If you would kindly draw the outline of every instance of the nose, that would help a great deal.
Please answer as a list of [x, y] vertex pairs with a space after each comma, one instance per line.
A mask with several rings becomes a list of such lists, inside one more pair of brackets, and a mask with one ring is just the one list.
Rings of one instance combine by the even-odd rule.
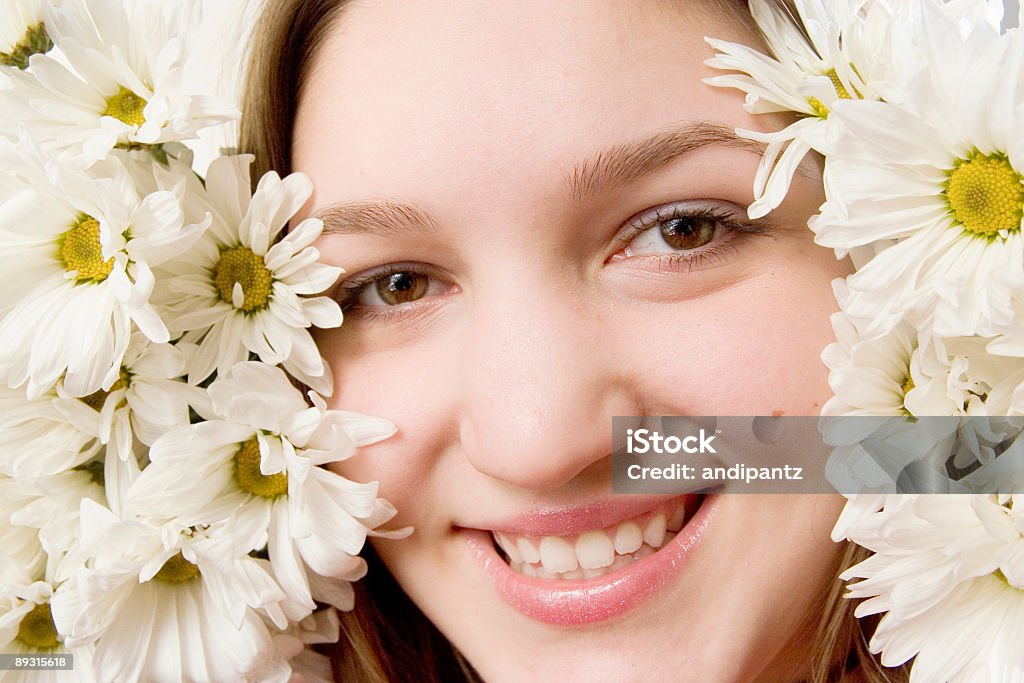
[[613, 319], [597, 306], [578, 297], [504, 287], [500, 299], [501, 305], [475, 311], [466, 340], [460, 377], [461, 411], [459, 434], [465, 455], [478, 471], [522, 488], [541, 491], [558, 489], [593, 464], [609, 457], [612, 449], [611, 418], [615, 415], [637, 415], [641, 409], [636, 392], [637, 383], [628, 376], [629, 363], [615, 351]]

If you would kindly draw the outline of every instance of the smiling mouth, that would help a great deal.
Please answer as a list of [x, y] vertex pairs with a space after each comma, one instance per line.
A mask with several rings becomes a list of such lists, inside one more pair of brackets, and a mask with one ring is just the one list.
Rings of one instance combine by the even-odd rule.
[[615, 572], [653, 554], [671, 542], [698, 510], [705, 497], [688, 497], [684, 499], [675, 499], [655, 509], [622, 521], [611, 527], [589, 530], [567, 536], [547, 535], [541, 536], [502, 532], [491, 532], [491, 537], [498, 554], [514, 572], [526, 576], [554, 581], [591, 579]]

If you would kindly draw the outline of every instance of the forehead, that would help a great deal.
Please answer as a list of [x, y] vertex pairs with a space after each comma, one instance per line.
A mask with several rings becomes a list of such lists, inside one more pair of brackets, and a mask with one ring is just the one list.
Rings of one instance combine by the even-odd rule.
[[707, 34], [749, 42], [754, 40], [736, 20], [696, 2], [549, 0], [486, 1], [424, 0], [406, 3], [358, 0], [347, 7], [316, 54], [302, 91], [293, 142], [294, 167], [311, 175], [320, 187], [326, 178], [344, 178], [343, 197], [332, 191], [331, 199], [354, 199], [376, 193], [421, 194], [454, 184], [546, 181], [564, 172], [566, 164], [606, 145], [639, 138], [682, 123], [709, 121], [754, 127], [741, 110], [736, 93], [707, 86], [700, 80], [712, 74], [702, 63], [712, 55], [702, 38]]

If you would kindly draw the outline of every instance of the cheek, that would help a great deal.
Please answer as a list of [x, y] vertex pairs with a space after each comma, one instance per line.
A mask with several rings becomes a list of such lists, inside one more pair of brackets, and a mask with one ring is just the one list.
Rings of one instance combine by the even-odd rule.
[[638, 374], [642, 378], [652, 414], [715, 415], [815, 415], [831, 394], [827, 382], [827, 371], [820, 359], [821, 351], [834, 339], [829, 317], [837, 309], [829, 282], [848, 273], [849, 263], [839, 262], [812, 244], [805, 255], [798, 247], [788, 259], [774, 262], [773, 267], [711, 297], [679, 306], [661, 316], [641, 315], [623, 324], [634, 332], [636, 355], [629, 361], [642, 369]]
[[354, 349], [343, 334], [322, 331], [317, 341], [322, 354], [331, 363], [335, 379], [335, 394], [327, 399], [329, 407], [382, 417], [395, 423], [398, 431], [394, 436], [380, 443], [360, 449], [355, 457], [331, 466], [344, 475], [357, 481], [381, 481], [381, 495], [397, 506], [399, 514], [393, 525], [411, 523], [422, 524], [423, 516], [430, 517], [430, 505], [425, 502], [435, 499], [427, 487], [438, 481], [436, 455], [446, 447], [451, 417], [450, 405], [453, 363], [451, 348], [432, 335], [414, 344], [379, 352]]

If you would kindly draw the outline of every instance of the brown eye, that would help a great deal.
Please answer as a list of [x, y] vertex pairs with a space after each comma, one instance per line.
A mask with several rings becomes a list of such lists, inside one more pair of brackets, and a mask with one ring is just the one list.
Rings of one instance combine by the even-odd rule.
[[745, 224], [736, 220], [736, 215], [733, 209], [706, 203], [683, 202], [652, 208], [638, 216], [627, 225], [634, 235], [625, 250], [626, 257], [662, 254], [695, 255], [704, 253], [723, 237], [734, 231], [746, 231]]
[[667, 245], [676, 250], [689, 250], [701, 247], [711, 242], [715, 236], [717, 221], [705, 217], [695, 216], [685, 216], [662, 221], [660, 229], [661, 235]]
[[421, 299], [427, 292], [430, 282], [430, 278], [422, 274], [411, 272], [396, 272], [377, 280], [375, 287], [380, 300], [386, 304], [392, 306], [408, 303]]

